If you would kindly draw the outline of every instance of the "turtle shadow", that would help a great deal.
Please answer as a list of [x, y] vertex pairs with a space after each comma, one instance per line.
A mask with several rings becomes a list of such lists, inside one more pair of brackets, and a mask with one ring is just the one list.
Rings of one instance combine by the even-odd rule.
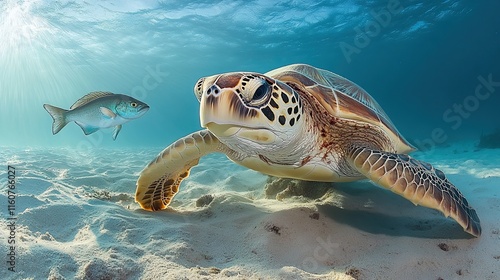
[[351, 226], [368, 233], [375, 234], [382, 234], [390, 236], [401, 236], [434, 239], [469, 239], [473, 237], [463, 231], [463, 229], [452, 221], [446, 220], [443, 216], [443, 220], [433, 219], [416, 219], [412, 217], [405, 216], [399, 217], [378, 213], [371, 212], [360, 210], [353, 210], [343, 209], [336, 206], [326, 205], [317, 205], [318, 211], [327, 217], [339, 223]]
[[[464, 231], [454, 220], [445, 217], [436, 210], [414, 205], [405, 199], [391, 192], [375, 186], [368, 182], [358, 182], [356, 183], [350, 183], [336, 188], [335, 192], [339, 193], [342, 197], [340, 205], [326, 204], [317, 204], [316, 207], [320, 213], [336, 222], [347, 225], [372, 234], [382, 234], [390, 236], [401, 236], [432, 239], [469, 239], [474, 237]], [[371, 205], [368, 207], [362, 207], [367, 204]]]

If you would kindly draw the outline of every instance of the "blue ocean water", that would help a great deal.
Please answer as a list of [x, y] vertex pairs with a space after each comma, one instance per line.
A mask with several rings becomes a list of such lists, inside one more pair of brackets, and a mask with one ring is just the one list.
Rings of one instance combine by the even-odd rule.
[[[3, 0], [0, 4], [0, 146], [75, 146], [90, 149], [97, 147], [162, 147], [183, 136], [199, 129], [198, 102], [193, 93], [193, 87], [198, 78], [223, 72], [240, 71], [265, 72], [291, 63], [305, 63], [337, 73], [359, 84], [379, 102], [402, 133], [415, 144], [426, 148], [434, 136], [432, 143], [444, 143], [466, 138], [477, 140], [481, 134], [493, 131], [500, 126], [498, 107], [500, 103], [500, 20], [497, 15], [500, 5], [497, 1], [400, 1], [394, 0], [372, 1], [179, 1], [69, 1]], [[116, 141], [111, 140], [112, 129], [85, 136], [77, 125], [71, 123], [55, 136], [51, 132], [52, 120], [42, 106], [46, 103], [67, 109], [84, 94], [97, 90], [127, 94], [148, 103], [152, 108], [144, 116], [125, 125]]]
[[[248, 0], [185, 1], [153, 0], [132, 1], [0, 0], [0, 163], [5, 167], [0, 170], [0, 221], [16, 216], [16, 230], [0, 230], [0, 250], [3, 255], [0, 279], [195, 279], [208, 276], [237, 279], [330, 279], [359, 274], [368, 279], [452, 279], [457, 278], [496, 279], [498, 266], [499, 168], [500, 149], [477, 151], [479, 137], [500, 129], [500, 22], [498, 1], [443, 0], [439, 1], [358, 0], [304, 1]], [[378, 101], [402, 134], [421, 150], [443, 145], [434, 153], [423, 151], [413, 156], [438, 168], [461, 190], [482, 221], [483, 235], [476, 239], [462, 232], [460, 225], [440, 213], [414, 204], [367, 181], [337, 184], [320, 199], [308, 197], [257, 172], [229, 162], [223, 155], [209, 155], [194, 167], [167, 211], [153, 213], [142, 210], [135, 200], [136, 182], [144, 166], [164, 147], [183, 136], [200, 129], [199, 104], [192, 90], [199, 77], [234, 71], [266, 72], [292, 63], [304, 63], [335, 72], [362, 86]], [[52, 119], [42, 105], [49, 104], [67, 109], [84, 94], [95, 91], [108, 91], [129, 95], [147, 103], [151, 108], [144, 116], [125, 124], [114, 142], [111, 128], [87, 136], [72, 122], [55, 135], [51, 132]], [[18, 274], [6, 270], [6, 253], [16, 251]], [[11, 180], [8, 169], [16, 168], [15, 201], [7, 190]], [[17, 247], [11, 250], [7, 239], [15, 235]], [[268, 186], [277, 193], [268, 194]]]

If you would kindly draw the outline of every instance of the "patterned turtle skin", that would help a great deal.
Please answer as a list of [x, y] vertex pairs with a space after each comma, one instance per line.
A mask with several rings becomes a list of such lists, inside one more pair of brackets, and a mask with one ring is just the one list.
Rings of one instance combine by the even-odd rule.
[[417, 160], [407, 155], [415, 149], [397, 130], [387, 115], [375, 100], [358, 85], [334, 73], [303, 64], [295, 64], [273, 70], [265, 74], [246, 72], [225, 73], [203, 78], [196, 83], [194, 89], [195, 95], [200, 102], [200, 123], [204, 129], [183, 137], [169, 146], [144, 168], [137, 182], [136, 200], [144, 210], [155, 211], [165, 209], [178, 191], [181, 181], [188, 176], [192, 166], [196, 165], [201, 157], [209, 153], [220, 152], [236, 163], [251, 169], [273, 176], [323, 182], [342, 182], [369, 179], [374, 183], [404, 197], [415, 204], [439, 210], [447, 217], [451, 217], [469, 233], [477, 238], [481, 233], [480, 221], [475, 211], [456, 187], [446, 178], [445, 174], [428, 163]]

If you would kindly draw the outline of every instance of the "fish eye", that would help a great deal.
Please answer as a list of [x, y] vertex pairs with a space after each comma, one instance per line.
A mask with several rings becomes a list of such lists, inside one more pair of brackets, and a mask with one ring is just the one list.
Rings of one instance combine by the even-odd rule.
[[132, 102], [131, 105], [131, 107], [135, 108], [139, 105], [135, 102]]

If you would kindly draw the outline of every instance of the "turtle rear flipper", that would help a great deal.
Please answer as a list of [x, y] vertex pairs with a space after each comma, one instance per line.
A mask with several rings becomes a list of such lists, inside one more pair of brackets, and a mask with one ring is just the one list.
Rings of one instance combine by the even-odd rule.
[[439, 210], [447, 217], [449, 216], [459, 223], [463, 227], [465, 231], [477, 237], [481, 235], [481, 230], [480, 221], [474, 209], [470, 207], [467, 201], [462, 194], [446, 177], [443, 172], [435, 168], [431, 165], [425, 162], [419, 161], [405, 154], [395, 154], [387, 152], [375, 150], [363, 147], [352, 147], [348, 152], [348, 158], [354, 168], [371, 180], [377, 184], [394, 192], [409, 200], [415, 204]]
[[211, 133], [207, 130], [202, 130], [184, 137], [178, 140], [166, 148], [152, 161], [143, 169], [137, 182], [137, 186], [135, 199], [141, 206], [144, 210], [155, 211], [165, 209], [169, 204], [178, 191], [181, 181], [187, 177], [191, 168], [198, 164], [200, 158], [205, 155], [214, 152], [223, 150], [224, 145]]

